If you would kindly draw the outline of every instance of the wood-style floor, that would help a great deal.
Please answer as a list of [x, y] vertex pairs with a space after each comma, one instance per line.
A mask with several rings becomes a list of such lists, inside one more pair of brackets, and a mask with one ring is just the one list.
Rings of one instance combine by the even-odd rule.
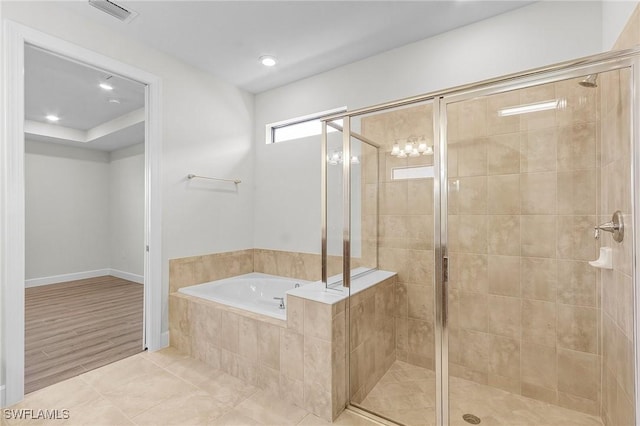
[[27, 288], [25, 298], [25, 394], [39, 389], [143, 351], [143, 285], [111, 276], [93, 278], [36, 287]]

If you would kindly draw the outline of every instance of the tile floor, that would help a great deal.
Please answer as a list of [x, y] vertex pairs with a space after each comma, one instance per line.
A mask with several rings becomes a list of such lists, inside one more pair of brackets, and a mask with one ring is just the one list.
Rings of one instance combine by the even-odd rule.
[[[1, 426], [28, 425], [182, 425], [321, 425], [329, 423], [302, 409], [284, 402], [240, 380], [180, 353], [171, 347], [158, 352], [138, 354], [27, 395], [24, 401], [9, 409], [68, 409], [71, 417], [67, 420], [34, 420], [28, 421], [6, 420], [3, 412]], [[460, 379], [454, 378], [451, 383], [451, 426], [468, 426], [462, 419], [462, 413], [473, 413], [482, 419], [481, 426], [603, 426], [599, 418], [580, 413]], [[396, 361], [362, 403], [362, 406], [411, 426], [433, 425], [435, 377], [433, 371]], [[338, 425], [368, 426], [378, 424], [350, 412], [344, 412], [334, 423]]]
[[[284, 402], [253, 386], [186, 356], [171, 348], [160, 351], [136, 355], [53, 385], [27, 395], [24, 401], [9, 408], [10, 410], [25, 409], [69, 410], [69, 420], [39, 420], [5, 420], [6, 413], [2, 413], [1, 426], [26, 425], [89, 425], [93, 426], [150, 425], [321, 425], [329, 423], [300, 408]], [[350, 412], [345, 412], [333, 423], [341, 425], [368, 426], [377, 424]]]
[[[470, 426], [462, 418], [462, 414], [471, 413], [481, 418], [481, 426], [603, 426], [600, 418], [567, 409], [454, 377], [450, 383], [451, 426]], [[397, 360], [362, 402], [360, 406], [401, 422], [413, 426], [434, 424], [435, 388], [435, 373], [430, 370], [408, 364]]]

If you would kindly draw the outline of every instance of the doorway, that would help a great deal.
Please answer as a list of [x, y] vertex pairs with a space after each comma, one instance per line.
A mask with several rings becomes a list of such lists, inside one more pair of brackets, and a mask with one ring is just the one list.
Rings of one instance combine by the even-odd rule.
[[25, 51], [25, 383], [25, 394], [141, 351], [144, 347], [143, 328], [145, 170], [145, 85], [77, 62], [27, 44]]
[[144, 346], [153, 352], [167, 345], [167, 339], [162, 332], [161, 288], [162, 284], [161, 255], [160, 150], [161, 145], [160, 90], [160, 79], [154, 75], [11, 21], [5, 21], [4, 57], [6, 72], [3, 76], [5, 82], [4, 129], [0, 146], [3, 160], [0, 191], [3, 221], [0, 230], [3, 236], [0, 253], [2, 257], [2, 305], [3, 375], [5, 383], [2, 405], [7, 406], [20, 401], [24, 395], [24, 357], [25, 255], [25, 189], [24, 182], [25, 146], [24, 142], [25, 124], [24, 108], [25, 104], [23, 71], [26, 45], [31, 45], [93, 67], [145, 84], [145, 102], [146, 106], [144, 128], [146, 147], [144, 155], [144, 250]]

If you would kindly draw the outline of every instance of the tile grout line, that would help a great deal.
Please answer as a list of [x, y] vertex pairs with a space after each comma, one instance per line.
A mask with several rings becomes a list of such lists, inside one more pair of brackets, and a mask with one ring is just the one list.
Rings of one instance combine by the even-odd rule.
[[[161, 366], [151, 360], [149, 360], [169, 374], [195, 387], [199, 390], [204, 392], [211, 396], [211, 398], [219, 402], [218, 400], [205, 389], [201, 387], [201, 385], [191, 382], [179, 376], [171, 371], [166, 369], [165, 367], [175, 363], [178, 360], [174, 360], [165, 366]], [[252, 392], [238, 402], [233, 404], [230, 408], [223, 411], [224, 412], [215, 419], [219, 419], [235, 409], [238, 406], [247, 400], [256, 393], [259, 389], [241, 379], [237, 379], [244, 383], [255, 388]], [[223, 374], [229, 374], [219, 369], [212, 368], [212, 369], [221, 373], [219, 376]], [[189, 359], [201, 362], [203, 362], [187, 355], [184, 359]], [[155, 407], [160, 404], [157, 404], [144, 411], [145, 412]]]
[[121, 408], [105, 395], [96, 388], [90, 383], [88, 383], [82, 376], [84, 375], [75, 376], [79, 379], [86, 384], [93, 390], [102, 398], [107, 401], [119, 412], [128, 420], [133, 424], [137, 424], [128, 415], [121, 410]]
[[[179, 360], [175, 359], [164, 366], [162, 366], [150, 359], [146, 358], [144, 359], [154, 364], [166, 373], [180, 380], [185, 383], [194, 387], [199, 390], [209, 394], [209, 393], [204, 390], [194, 383], [191, 382], [166, 369], [166, 366], [173, 364]], [[170, 399], [174, 398], [174, 396], [169, 396], [171, 397], [166, 398], [150, 407], [146, 409], [139, 413], [130, 420], [136, 425], [140, 424], [135, 421], [135, 417], [138, 417], [165, 402]], [[182, 359], [194, 359], [188, 356]], [[217, 418], [222, 417], [222, 415], [217, 417]]]

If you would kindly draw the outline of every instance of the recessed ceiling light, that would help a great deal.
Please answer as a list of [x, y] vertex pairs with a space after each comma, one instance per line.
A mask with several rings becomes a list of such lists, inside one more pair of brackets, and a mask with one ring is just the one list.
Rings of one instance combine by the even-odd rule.
[[119, 104], [122, 102], [119, 100], [114, 98], [110, 98], [108, 101], [110, 103], [115, 104]]
[[106, 83], [100, 83], [99, 86], [101, 88], [104, 90], [109, 91], [113, 90], [113, 87], [110, 85]]
[[275, 57], [267, 55], [263, 56], [262, 55], [259, 59], [260, 61], [264, 66], [271, 67], [275, 66], [277, 63], [277, 61]]
[[52, 115], [47, 115], [46, 118], [48, 121], [55, 122], [59, 121], [60, 118], [58, 116]]

